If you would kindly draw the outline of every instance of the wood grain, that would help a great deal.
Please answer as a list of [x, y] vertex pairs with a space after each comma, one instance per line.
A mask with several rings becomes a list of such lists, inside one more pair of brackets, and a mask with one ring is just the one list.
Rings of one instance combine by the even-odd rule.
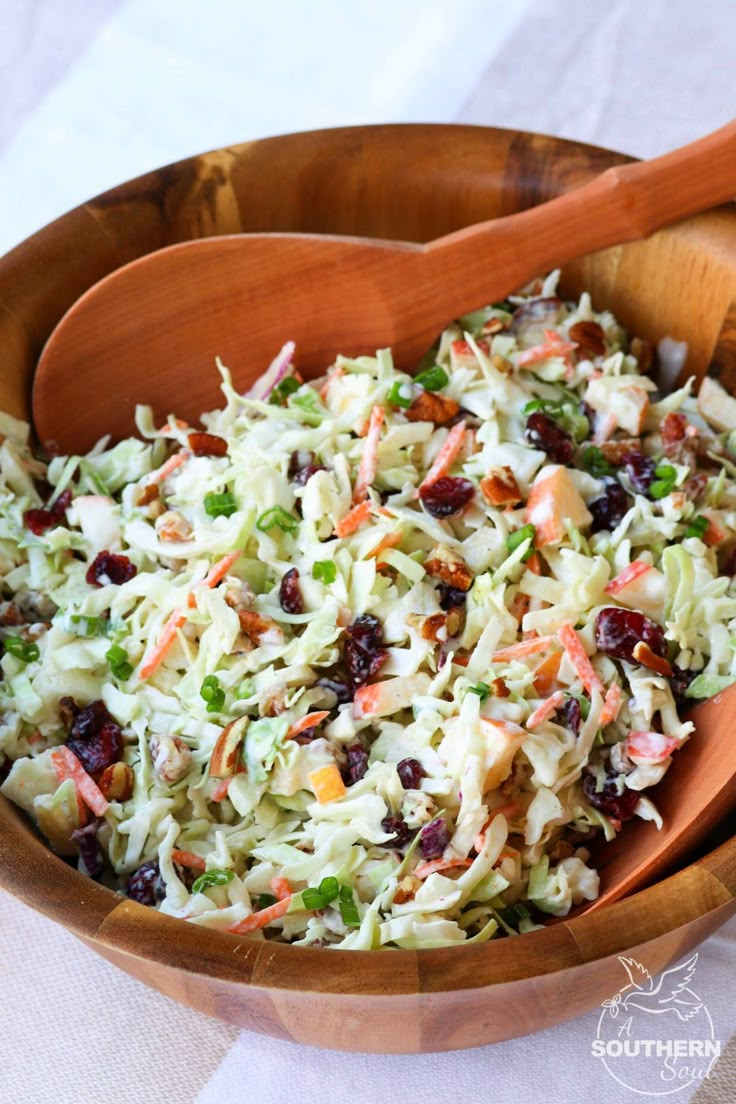
[[[341, 352], [357, 357], [390, 346], [397, 368], [412, 371], [449, 320], [508, 295], [538, 274], [592, 250], [649, 236], [652, 230], [732, 197], [736, 178], [736, 122], [683, 148], [648, 162], [612, 166], [592, 180], [541, 205], [447, 234], [424, 245], [361, 238], [297, 234], [218, 236], [182, 242], [133, 261], [94, 286], [72, 307], [47, 341], [34, 378], [33, 415], [40, 438], [50, 452], [85, 452], [104, 431], [117, 439], [133, 433], [135, 403], [151, 405], [157, 422], [173, 411], [190, 424], [219, 401], [215, 354], [232, 369], [235, 386], [242, 391], [265, 369], [287, 338], [297, 344], [296, 365], [305, 379], [323, 374]], [[200, 206], [210, 217], [202, 233], [218, 221], [217, 184], [228, 178], [221, 164], [209, 190], [202, 188]], [[103, 364], [105, 387], [98, 386]]]
[[[654, 974], [689, 951], [736, 912], [736, 841], [730, 838], [666, 880], [613, 905], [520, 938], [445, 951], [357, 953], [290, 947], [206, 931], [146, 910], [85, 879], [49, 851], [14, 808], [0, 798], [0, 883], [24, 901], [57, 921], [118, 966], [175, 999], [223, 1020], [277, 1037], [348, 1050], [431, 1051], [478, 1045], [541, 1029], [594, 1008], [621, 985], [618, 954], [632, 954]], [[125, 261], [190, 237], [246, 231], [331, 232], [423, 241], [553, 196], [623, 159], [618, 155], [555, 139], [472, 127], [390, 126], [325, 131], [266, 140], [204, 155], [140, 178], [64, 217], [0, 261], [0, 405], [27, 412], [31, 377], [42, 344], [65, 310], [87, 287]], [[691, 370], [702, 376], [713, 357], [730, 303], [736, 300], [736, 213], [723, 210], [683, 222], [642, 243], [597, 253], [564, 267], [565, 286], [571, 294], [590, 286], [597, 306], [610, 306], [632, 331], [655, 341], [669, 332], [691, 342]], [[662, 804], [678, 798], [668, 775], [662, 788]]]

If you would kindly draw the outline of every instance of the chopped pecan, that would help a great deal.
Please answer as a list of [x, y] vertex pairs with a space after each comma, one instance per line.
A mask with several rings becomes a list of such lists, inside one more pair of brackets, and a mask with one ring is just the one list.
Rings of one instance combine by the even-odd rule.
[[429, 575], [440, 579], [452, 587], [466, 592], [471, 587], [474, 577], [470, 569], [460, 555], [445, 546], [440, 544], [435, 547], [423, 565], [425, 570]]
[[522, 495], [515, 477], [510, 467], [504, 466], [491, 469], [486, 477], [480, 481], [480, 487], [481, 493], [492, 506], [517, 505], [522, 499]]
[[126, 763], [118, 761], [105, 768], [98, 782], [99, 788], [108, 801], [125, 801], [129, 799], [133, 792], [135, 777], [132, 767]]
[[416, 893], [422, 884], [421, 880], [413, 875], [406, 875], [399, 883], [395, 892], [393, 900], [393, 904], [402, 904], [414, 899]]
[[513, 365], [509, 360], [498, 354], [494, 354], [490, 359], [493, 367], [499, 372], [504, 375], [509, 376], [513, 375], [514, 369]]
[[500, 698], [506, 698], [510, 696], [510, 692], [505, 682], [502, 678], [495, 678], [491, 684], [491, 688], [494, 695]]
[[491, 317], [483, 325], [481, 332], [484, 336], [491, 336], [509, 329], [509, 322], [497, 317]]
[[195, 456], [226, 457], [228, 445], [226, 440], [218, 436], [204, 432], [192, 432], [188, 438], [188, 445]]
[[460, 409], [459, 405], [455, 400], [436, 392], [422, 391], [414, 399], [411, 404], [404, 412], [407, 419], [411, 421], [425, 421], [432, 422], [438, 425], [446, 425], [456, 417]]
[[697, 432], [684, 415], [678, 412], [670, 412], [664, 418], [660, 426], [660, 433], [663, 450], [667, 458], [678, 464], [688, 465], [694, 469], [697, 449]]
[[179, 738], [166, 735], [156, 736], [151, 737], [149, 745], [154, 769], [163, 782], [174, 783], [184, 776], [190, 768], [192, 760], [192, 753], [189, 747]]
[[630, 353], [636, 358], [640, 372], [647, 373], [651, 367], [654, 359], [654, 346], [647, 340], [635, 336], [630, 343]]
[[694, 502], [701, 496], [707, 487], [708, 481], [708, 477], [702, 472], [696, 472], [682, 485], [681, 490], [687, 498]]
[[425, 616], [414, 614], [408, 614], [408, 622], [419, 630], [423, 639], [444, 643], [449, 637], [457, 635], [463, 627], [465, 613], [464, 609], [457, 607], [452, 607], [446, 612]]
[[673, 675], [673, 670], [671, 665], [668, 660], [652, 651], [648, 644], [643, 641], [639, 641], [635, 646], [632, 653], [634, 660], [643, 666], [655, 671], [655, 672], [668, 678]]
[[556, 863], [566, 858], [573, 857], [575, 848], [568, 840], [560, 837], [553, 843], [548, 852], [551, 862]]
[[605, 459], [614, 465], [619, 465], [623, 464], [627, 456], [637, 453], [641, 453], [641, 442], [640, 438], [633, 437], [607, 441], [600, 444], [599, 447]]
[[187, 520], [179, 511], [167, 510], [156, 519], [155, 526], [157, 534], [161, 540], [173, 543], [185, 542], [192, 538], [193, 528]]
[[139, 507], [146, 506], [160, 498], [160, 488], [156, 482], [150, 482], [138, 490], [135, 499], [135, 505]]
[[0, 603], [0, 625], [8, 627], [20, 626], [26, 624], [27, 620], [23, 613], [13, 602], [8, 601]]
[[589, 359], [605, 355], [606, 351], [604, 332], [601, 326], [596, 321], [581, 321], [571, 326], [568, 335], [570, 340], [578, 344], [578, 353], [583, 357]]
[[253, 610], [238, 609], [237, 611], [242, 631], [248, 637], [257, 645], [270, 644], [282, 644], [284, 639], [280, 626], [273, 620]]

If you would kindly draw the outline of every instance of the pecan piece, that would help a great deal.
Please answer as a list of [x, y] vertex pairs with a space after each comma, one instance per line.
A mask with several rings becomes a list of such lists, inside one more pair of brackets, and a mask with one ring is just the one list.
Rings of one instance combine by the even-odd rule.
[[491, 470], [486, 477], [480, 481], [480, 490], [491, 506], [517, 505], [522, 499], [522, 495], [515, 477], [510, 467], [502, 466]]
[[624, 438], [624, 439], [605, 441], [598, 446], [605, 459], [614, 465], [619, 465], [623, 464], [627, 456], [637, 453], [641, 453], [641, 442], [639, 438]]
[[176, 543], [188, 541], [191, 537], [193, 532], [192, 526], [179, 511], [167, 510], [156, 519], [155, 526], [157, 534], [162, 541]]
[[509, 327], [509, 322], [497, 317], [491, 317], [483, 325], [481, 332], [484, 336], [491, 336], [507, 330]]
[[393, 904], [403, 904], [413, 899], [417, 891], [422, 885], [421, 880], [413, 875], [406, 875], [399, 883], [395, 892], [393, 900]]
[[669, 678], [673, 675], [673, 670], [671, 665], [668, 660], [652, 651], [648, 644], [643, 641], [640, 641], [634, 646], [632, 654], [635, 661], [659, 674]]
[[569, 339], [578, 345], [578, 353], [583, 357], [590, 359], [605, 355], [606, 351], [604, 332], [601, 326], [596, 321], [580, 321], [572, 326], [569, 331]]
[[470, 569], [460, 555], [445, 546], [440, 544], [435, 547], [423, 566], [426, 572], [430, 575], [440, 579], [451, 587], [464, 591], [470, 590], [474, 577]]
[[192, 753], [189, 747], [179, 738], [166, 735], [156, 736], [151, 737], [149, 745], [154, 769], [163, 782], [174, 783], [184, 776], [190, 768], [192, 760]]
[[650, 341], [635, 336], [630, 343], [630, 353], [635, 357], [638, 362], [639, 371], [642, 373], [647, 373], [653, 364], [654, 356], [654, 347]]
[[99, 788], [108, 801], [127, 801], [131, 796], [134, 788], [135, 776], [132, 767], [126, 763], [118, 761], [105, 768], [98, 782]]
[[282, 644], [284, 639], [282, 630], [275, 621], [252, 610], [237, 609], [242, 632], [257, 645], [268, 644]]
[[156, 500], [160, 498], [160, 492], [158, 484], [154, 482], [151, 482], [140, 488], [135, 497], [135, 505], [140, 507], [149, 505]]
[[411, 421], [425, 421], [432, 422], [437, 425], [445, 425], [452, 421], [458, 414], [460, 409], [459, 405], [455, 400], [436, 392], [422, 391], [414, 399], [411, 404], [404, 412], [406, 418]]
[[690, 424], [685, 416], [678, 412], [670, 412], [665, 417], [660, 426], [660, 433], [663, 450], [667, 458], [678, 464], [688, 465], [695, 468], [695, 456], [697, 449], [697, 431]]
[[188, 445], [194, 456], [224, 457], [227, 453], [227, 441], [221, 437], [205, 432], [194, 432], [188, 435]]

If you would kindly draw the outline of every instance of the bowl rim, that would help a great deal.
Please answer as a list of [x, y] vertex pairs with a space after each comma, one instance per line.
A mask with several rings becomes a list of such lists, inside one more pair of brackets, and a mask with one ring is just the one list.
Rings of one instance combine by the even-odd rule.
[[[45, 845], [6, 798], [0, 796], [0, 828], [0, 871], [0, 886], [104, 954], [185, 973], [263, 989], [368, 996], [415, 996], [417, 992], [471, 990], [552, 973], [561, 973], [675, 933], [707, 915], [721, 911], [724, 920], [736, 894], [736, 838], [652, 886], [600, 910], [582, 914], [527, 934], [522, 940], [511, 938], [479, 945], [415, 950], [391, 949], [389, 954], [281, 944], [255, 936], [238, 937], [196, 924], [187, 924], [124, 898], [75, 871]], [[469, 125], [403, 123], [331, 128], [259, 139], [241, 147], [288, 146], [289, 141], [309, 135], [322, 139], [395, 132], [436, 137], [471, 130], [498, 137], [542, 138], [562, 155], [575, 152], [594, 153], [604, 165], [633, 160], [618, 153], [571, 140], [507, 129]], [[123, 190], [145, 189], [163, 173], [170, 178], [191, 171], [199, 160], [226, 152], [211, 150], [131, 179], [83, 203], [29, 237], [0, 260], [0, 280], [68, 222], [97, 206], [112, 204]], [[530, 955], [534, 960], [537, 972], [529, 974]]]

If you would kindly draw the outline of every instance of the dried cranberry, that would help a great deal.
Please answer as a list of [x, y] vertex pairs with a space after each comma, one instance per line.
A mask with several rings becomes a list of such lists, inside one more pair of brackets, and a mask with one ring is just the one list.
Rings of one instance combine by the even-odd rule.
[[441, 857], [449, 843], [449, 834], [446, 823], [442, 817], [433, 821], [422, 829], [419, 842], [419, 847], [425, 859], [432, 859]]
[[67, 745], [77, 757], [86, 771], [91, 774], [97, 774], [111, 764], [119, 759], [123, 749], [123, 740], [121, 728], [110, 715], [102, 701], [95, 701], [77, 713], [71, 724]]
[[143, 905], [154, 906], [164, 898], [166, 893], [166, 887], [157, 861], [152, 860], [145, 863], [135, 871], [128, 881], [125, 891], [129, 898]]
[[444, 518], [459, 512], [471, 501], [475, 492], [474, 484], [470, 480], [460, 477], [445, 476], [420, 489], [420, 500], [429, 514], [437, 518]]
[[556, 711], [556, 716], [564, 727], [568, 728], [576, 735], [578, 734], [581, 726], [582, 718], [582, 712], [580, 703], [575, 697], [568, 697]]
[[381, 826], [385, 833], [392, 833], [392, 838], [381, 845], [385, 847], [401, 847], [408, 843], [411, 838], [411, 832], [408, 826], [401, 816], [394, 815], [387, 815], [381, 822]]
[[344, 773], [344, 780], [346, 784], [351, 785], [361, 780], [367, 772], [368, 766], [368, 753], [364, 747], [360, 744], [356, 744], [346, 748], [347, 762], [347, 767]]
[[437, 588], [440, 594], [439, 604], [442, 609], [446, 611], [452, 608], [464, 607], [467, 599], [467, 593], [446, 583], [439, 583]]
[[105, 585], [121, 585], [132, 579], [137, 573], [137, 569], [127, 556], [111, 553], [107, 551], [100, 551], [89, 567], [86, 574], [86, 582], [90, 585], [99, 587]]
[[343, 653], [349, 677], [354, 689], [366, 683], [368, 679], [377, 673], [386, 661], [388, 655], [383, 646], [383, 627], [377, 618], [368, 613], [357, 618], [346, 630], [346, 637], [343, 647]]
[[352, 700], [352, 693], [349, 686], [341, 680], [324, 677], [317, 680], [316, 685], [327, 690], [335, 695], [337, 705], [345, 704]]
[[606, 478], [604, 481], [605, 485], [604, 494], [590, 503], [588, 508], [593, 518], [591, 529], [593, 533], [603, 530], [613, 530], [620, 522], [628, 511], [630, 503], [629, 497], [622, 485], [614, 478]]
[[658, 656], [665, 656], [666, 646], [664, 635], [660, 627], [639, 612], [613, 607], [605, 607], [597, 616], [595, 626], [595, 637], [598, 650], [612, 657], [634, 663], [633, 650], [641, 640]]
[[689, 670], [685, 670], [673, 664], [673, 673], [669, 680], [675, 702], [679, 708], [691, 706], [693, 703], [693, 699], [689, 699], [686, 694], [690, 684], [695, 677], [697, 672]]
[[316, 456], [314, 452], [300, 450], [292, 453], [288, 471], [289, 477], [296, 486], [303, 487], [315, 472], [328, 470], [325, 466], [316, 462]]
[[524, 436], [525, 440], [534, 447], [543, 450], [554, 462], [565, 465], [570, 462], [574, 453], [574, 444], [572, 439], [552, 417], [540, 411], [536, 411], [528, 416]]
[[626, 473], [634, 493], [647, 494], [651, 485], [656, 480], [656, 465], [654, 460], [639, 452], [632, 452], [627, 455], [624, 462]]
[[639, 792], [628, 788], [624, 786], [620, 794], [618, 781], [621, 776], [617, 772], [609, 770], [606, 774], [602, 788], [598, 791], [596, 774], [587, 767], [583, 773], [583, 791], [589, 803], [608, 817], [622, 821], [631, 819], [641, 796]]
[[72, 840], [76, 843], [79, 850], [80, 864], [80, 869], [90, 877], [98, 875], [104, 869], [104, 858], [97, 837], [99, 825], [98, 820], [93, 820], [83, 827], [73, 830], [71, 834]]
[[293, 568], [285, 573], [281, 581], [279, 592], [279, 598], [281, 607], [286, 613], [293, 614], [301, 614], [304, 609], [303, 599], [299, 583], [299, 572], [297, 568]]
[[49, 507], [30, 509], [23, 514], [25, 525], [36, 535], [40, 535], [48, 529], [59, 524], [72, 500], [71, 490], [66, 490], [61, 493], [53, 504]]
[[732, 576], [736, 575], [736, 548], [733, 548], [727, 555], [719, 572], [719, 574], [727, 576]]
[[421, 779], [425, 776], [425, 772], [420, 762], [413, 758], [407, 758], [397, 763], [397, 772], [402, 785], [406, 789], [417, 789], [421, 783]]

